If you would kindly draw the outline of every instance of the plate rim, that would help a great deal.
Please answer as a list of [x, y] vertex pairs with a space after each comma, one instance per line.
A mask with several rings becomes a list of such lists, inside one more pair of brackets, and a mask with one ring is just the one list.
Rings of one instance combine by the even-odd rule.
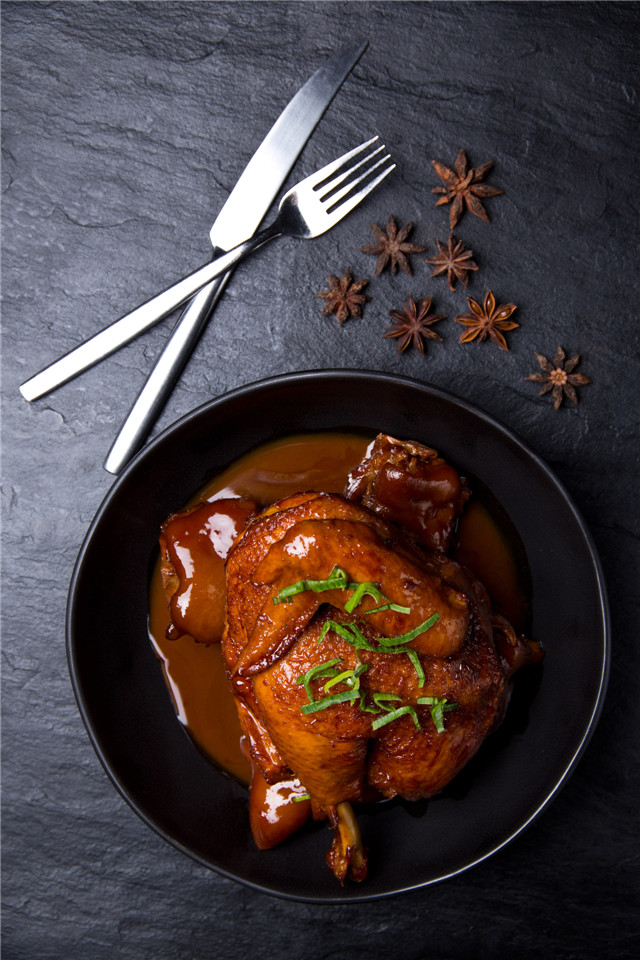
[[[588, 746], [602, 712], [609, 679], [611, 654], [611, 625], [609, 604], [602, 565], [591, 531], [565, 486], [542, 458], [512, 430], [495, 417], [474, 404], [445, 389], [412, 377], [381, 371], [350, 368], [331, 368], [295, 371], [262, 378], [237, 387], [219, 396], [203, 402], [170, 424], [148, 442], [126, 466], [105, 494], [85, 534], [72, 571], [67, 598], [65, 624], [65, 640], [68, 668], [76, 702], [88, 737], [108, 777], [120, 795], [140, 819], [167, 843], [201, 865], [228, 879], [268, 895], [295, 902], [338, 904], [369, 902], [429, 887], [466, 872], [496, 854], [528, 828], [543, 812], [567, 782]], [[525, 820], [498, 843], [463, 865], [430, 879], [410, 883], [392, 890], [356, 893], [348, 896], [298, 895], [271, 887], [267, 884], [242, 876], [210, 861], [173, 837], [140, 808], [131, 793], [110, 768], [84, 696], [75, 658], [73, 630], [73, 616], [76, 592], [84, 560], [96, 530], [124, 481], [170, 436], [201, 416], [236, 399], [268, 388], [310, 380], [353, 380], [386, 382], [397, 387], [410, 387], [445, 401], [482, 420], [493, 430], [497, 430], [531, 460], [552, 484], [570, 511], [585, 541], [598, 586], [598, 603], [602, 623], [600, 672], [597, 689], [582, 735], [562, 773], [554, 778], [554, 785]]]

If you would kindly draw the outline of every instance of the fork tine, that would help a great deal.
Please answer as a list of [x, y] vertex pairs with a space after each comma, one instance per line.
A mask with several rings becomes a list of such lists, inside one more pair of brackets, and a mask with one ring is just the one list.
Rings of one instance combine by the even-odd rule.
[[[387, 148], [382, 144], [373, 151], [365, 156], [346, 170], [340, 175], [329, 180], [323, 181], [324, 185], [324, 192], [319, 195], [319, 199], [323, 201], [346, 179], [352, 176], [352, 174], [364, 164], [370, 163], [370, 161], [382, 151]], [[321, 186], [317, 186], [313, 189], [318, 191]]]
[[[349, 182], [341, 189], [331, 193], [331, 196], [326, 196], [327, 208], [329, 210], [352, 191], [355, 187], [374, 172], [379, 167], [384, 163], [392, 158], [387, 154], [375, 163], [363, 170], [359, 176]], [[319, 199], [324, 200], [325, 196]], [[361, 164], [356, 165], [361, 167]]]
[[355, 195], [351, 196], [342, 203], [332, 204], [327, 210], [328, 217], [331, 218], [332, 225], [340, 220], [355, 207], [374, 189], [381, 183], [383, 179], [396, 168], [396, 164], [394, 162], [375, 177], [373, 181], [366, 183]]
[[377, 135], [353, 149], [341, 157], [331, 162], [305, 179], [304, 183], [314, 184], [314, 190], [334, 173], [341, 169], [346, 162], [357, 156], [379, 139]]

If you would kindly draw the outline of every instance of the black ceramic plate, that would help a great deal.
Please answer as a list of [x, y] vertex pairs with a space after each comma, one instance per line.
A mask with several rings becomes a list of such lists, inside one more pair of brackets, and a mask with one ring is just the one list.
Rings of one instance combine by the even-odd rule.
[[[563, 488], [546, 466], [511, 433], [480, 411], [450, 395], [417, 382], [381, 374], [335, 371], [288, 375], [247, 386], [197, 409], [151, 443], [119, 477], [99, 510], [80, 553], [71, 586], [67, 622], [67, 641], [71, 675], [81, 712], [96, 751], [119, 791], [144, 821], [181, 850], [222, 874], [263, 890], [289, 898], [330, 902], [371, 899], [440, 881], [478, 863], [515, 837], [549, 802], [574, 767], [596, 722], [606, 683], [608, 659], [608, 619], [602, 572], [588, 532]], [[431, 444], [460, 469], [479, 479], [496, 496], [514, 523], [528, 557], [532, 579], [532, 634], [545, 644], [546, 658], [516, 690], [505, 721], [443, 795], [427, 803], [386, 802], [358, 814], [371, 862], [366, 882], [340, 888], [323, 862], [331, 838], [326, 825], [311, 825], [271, 852], [258, 852], [249, 833], [246, 790], [217, 771], [194, 747], [177, 720], [147, 633], [147, 593], [160, 523], [212, 477], [254, 447], [289, 434], [321, 430], [382, 431]]]

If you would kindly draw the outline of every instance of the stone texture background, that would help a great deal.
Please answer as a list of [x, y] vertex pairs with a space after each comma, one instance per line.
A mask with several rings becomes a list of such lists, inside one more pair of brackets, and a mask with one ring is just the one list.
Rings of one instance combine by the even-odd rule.
[[[638, 112], [640, 9], [638, 3], [13, 3], [2, 4], [3, 208], [3, 817], [4, 955], [7, 960], [207, 958], [395, 958], [632, 957], [638, 949], [638, 580]], [[294, 171], [292, 181], [376, 131], [399, 161], [396, 175], [338, 229], [311, 243], [279, 242], [238, 270], [160, 419], [159, 430], [207, 399], [263, 376], [311, 368], [357, 367], [409, 375], [452, 390], [507, 424], [552, 466], [584, 514], [602, 557], [613, 614], [613, 657], [610, 687], [601, 722], [575, 774], [547, 812], [510, 846], [479, 867], [442, 885], [380, 903], [325, 907], [278, 901], [227, 881], [188, 860], [148, 830], [113, 790], [90, 746], [75, 705], [64, 650], [65, 600], [73, 563], [92, 517], [112, 482], [101, 462], [171, 327], [166, 321], [91, 371], [30, 406], [17, 393], [22, 380], [208, 256], [208, 228], [242, 169], [286, 102], [319, 64], [347, 38], [368, 38], [370, 46], [328, 111]], [[456, 233], [476, 251], [480, 267], [467, 292], [478, 298], [490, 287], [501, 302], [515, 301], [520, 327], [509, 336], [509, 354], [490, 344], [460, 345], [453, 317], [467, 307], [463, 289], [452, 293], [416, 255], [414, 276], [372, 278], [364, 317], [339, 327], [314, 297], [332, 272], [372, 277], [374, 261], [358, 249], [371, 239], [368, 221], [416, 221], [413, 239], [435, 252], [435, 238], [447, 239], [448, 208], [434, 206], [432, 158], [451, 164], [464, 145], [474, 165], [495, 160], [490, 180], [506, 193], [488, 202], [490, 226], [466, 214]], [[524, 377], [537, 369], [534, 350], [551, 357], [558, 343], [582, 356], [581, 370], [592, 379], [577, 405], [554, 409]], [[430, 343], [425, 358], [382, 339], [389, 315], [409, 293], [435, 296], [444, 343]]]

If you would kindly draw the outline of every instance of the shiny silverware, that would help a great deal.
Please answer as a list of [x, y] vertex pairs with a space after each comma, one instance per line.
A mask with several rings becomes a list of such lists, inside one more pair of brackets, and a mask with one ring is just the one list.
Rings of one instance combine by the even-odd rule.
[[[284, 195], [280, 203], [278, 215], [271, 225], [201, 268], [179, 283], [190, 282], [198, 287], [231, 267], [271, 240], [281, 236], [287, 236], [300, 239], [315, 238], [333, 227], [361, 202], [396, 167], [388, 153], [379, 156], [386, 148], [382, 144], [372, 151], [366, 152], [378, 139], [377, 135], [298, 183]], [[352, 160], [357, 161], [348, 166]]]
[[[280, 203], [278, 215], [270, 226], [200, 268], [148, 301], [144, 306], [152, 314], [157, 310], [159, 320], [169, 309], [173, 309], [191, 297], [206, 284], [232, 267], [272, 239], [282, 236], [306, 239], [317, 237], [335, 225], [370, 193], [395, 167], [389, 154], [379, 155], [385, 149], [384, 144], [369, 152], [365, 152], [379, 139], [374, 137], [350, 151], [300, 182], [284, 195]], [[357, 160], [351, 166], [346, 166], [351, 160]]]
[[[231, 248], [253, 233], [266, 213], [309, 137], [343, 82], [366, 48], [366, 42], [346, 45], [319, 68], [288, 104], [248, 164], [218, 215], [210, 233], [215, 255]], [[168, 302], [161, 313], [157, 304], [151, 311], [146, 304], [116, 321], [23, 383], [19, 389], [26, 400], [33, 401], [61, 385], [104, 358], [146, 330], [174, 308]], [[148, 390], [147, 418], [129, 455], [133, 454], [144, 438], [229, 279], [228, 274], [213, 281], [197, 295], [184, 313], [169, 342], [171, 356], [163, 354], [152, 374], [160, 383], [164, 394], [155, 396], [157, 389]]]
[[[271, 240], [283, 235], [300, 238], [317, 237], [336, 224], [371, 192], [396, 167], [382, 145], [370, 150], [379, 138], [374, 137], [321, 169], [292, 188], [282, 199], [277, 217], [270, 226], [200, 269], [159, 296], [163, 298], [174, 290], [177, 296], [183, 296], [186, 283], [187, 296], [218, 275], [225, 273], [238, 262]], [[104, 464], [106, 470], [117, 474], [140, 445], [146, 434], [148, 419], [155, 416], [164, 399], [162, 378], [171, 368], [173, 357], [170, 349], [165, 348], [165, 352], [156, 365], [151, 382], [147, 383], [113, 444]], [[179, 337], [175, 347], [184, 356]]]

